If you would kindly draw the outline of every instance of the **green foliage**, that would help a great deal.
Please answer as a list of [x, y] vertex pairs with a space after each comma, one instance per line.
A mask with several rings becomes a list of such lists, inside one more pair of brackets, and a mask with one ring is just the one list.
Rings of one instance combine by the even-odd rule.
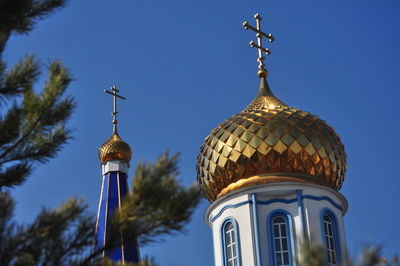
[[31, 173], [35, 163], [43, 163], [54, 157], [61, 148], [71, 137], [71, 130], [66, 127], [66, 122], [70, 117], [75, 106], [75, 102], [70, 96], [62, 97], [71, 80], [70, 72], [58, 61], [52, 62], [48, 68], [48, 78], [40, 93], [34, 93], [33, 84], [41, 73], [39, 69], [39, 62], [35, 61], [33, 56], [28, 56], [8, 72], [0, 74], [0, 92], [4, 98], [8, 100], [18, 95], [22, 96], [23, 100], [19, 102], [15, 100], [4, 116], [0, 117], [0, 157], [0, 189], [4, 187], [10, 187], [21, 184]]
[[104, 259], [94, 264], [96, 266], [157, 266], [157, 265], [154, 261], [154, 259], [147, 258], [143, 258], [141, 262], [137, 263], [126, 263], [114, 262], [108, 259]]
[[[58, 152], [71, 137], [71, 130], [65, 126], [76, 105], [72, 98], [64, 95], [72, 79], [68, 69], [58, 60], [51, 62], [47, 68], [48, 76], [42, 88], [35, 88], [35, 84], [42, 74], [41, 63], [32, 56], [28, 56], [9, 69], [1, 58], [7, 41], [12, 34], [23, 34], [32, 30], [36, 22], [65, 5], [66, 0], [0, 0], [0, 109], [0, 207], [0, 260], [2, 265], [121, 265], [112, 261], [99, 259], [99, 255], [102, 251], [92, 253], [95, 223], [93, 215], [87, 211], [87, 207], [82, 201], [72, 198], [55, 209], [44, 208], [31, 224], [21, 225], [14, 221], [13, 217], [15, 202], [7, 191], [23, 183], [32, 172], [37, 164], [44, 163], [56, 156]], [[200, 189], [196, 186], [192, 186], [187, 189], [178, 181], [178, 154], [171, 157], [165, 152], [155, 164], [141, 163], [136, 170], [133, 187], [123, 204], [123, 212], [117, 213], [112, 225], [116, 232], [124, 231], [126, 239], [139, 239], [142, 244], [155, 241], [160, 237], [181, 231], [190, 218], [201, 197]], [[154, 260], [145, 257], [137, 266], [155, 266]], [[111, 248], [119, 244], [120, 239], [115, 238], [104, 249]]]
[[138, 237], [140, 245], [159, 240], [162, 236], [174, 233], [181, 230], [191, 217], [195, 208], [202, 197], [202, 194], [197, 184], [193, 184], [189, 188], [185, 188], [177, 179], [179, 174], [177, 165], [179, 154], [176, 154], [170, 157], [168, 152], [161, 154], [155, 163], [139, 163], [136, 169], [131, 192], [125, 199], [121, 213], [117, 217], [117, 224], [121, 225], [126, 235], [133, 235]]
[[[160, 155], [155, 163], [139, 163], [135, 171], [132, 187], [123, 202], [121, 212], [115, 214], [114, 218], [109, 226], [114, 234], [109, 235], [110, 240], [107, 244], [104, 249], [110, 249], [120, 244], [121, 239], [119, 233], [121, 230], [125, 239], [137, 239], [141, 248], [146, 244], [160, 240], [165, 236], [173, 234], [182, 231], [185, 225], [189, 222], [193, 212], [202, 198], [202, 194], [198, 185], [193, 184], [187, 188], [183, 186], [179, 180], [178, 164], [179, 154], [171, 156], [166, 152]], [[104, 250], [100, 250], [96, 253], [94, 253], [82, 260], [81, 265], [88, 263], [98, 256]], [[155, 265], [154, 261], [147, 259], [140, 265]], [[111, 263], [107, 261], [103, 263]]]
[[325, 266], [326, 264], [326, 260], [322, 246], [316, 245], [312, 246], [308, 241], [301, 245], [300, 252], [299, 251], [300, 257], [296, 258], [296, 263], [297, 265], [308, 266]]
[[0, 56], [5, 48], [5, 45], [11, 34], [15, 33], [22, 34], [30, 32], [33, 28], [36, 22], [44, 18], [56, 10], [65, 6], [67, 0], [0, 0]]
[[[73, 198], [64, 203], [57, 209], [43, 209], [32, 224], [26, 225], [18, 225], [13, 219], [14, 202], [8, 193], [0, 193], [0, 201], [3, 206], [0, 210], [0, 257], [4, 265], [87, 265], [91, 263], [95, 265], [120, 265], [108, 260], [101, 260], [98, 256], [103, 250], [94, 253], [90, 252], [94, 242], [94, 231], [95, 225], [93, 215], [87, 212], [87, 206], [81, 201]], [[160, 155], [156, 163], [140, 163], [136, 169], [132, 188], [123, 203], [122, 212], [116, 213], [111, 225], [115, 229], [111, 232], [123, 232], [125, 239], [138, 239], [142, 245], [159, 240], [163, 236], [169, 235], [181, 231], [188, 222], [192, 214], [202, 197], [199, 187], [195, 185], [185, 188], [178, 180], [178, 153], [170, 157], [167, 152]], [[111, 240], [105, 248], [105, 250], [111, 249], [119, 244], [118, 234], [110, 236]], [[156, 265], [152, 259], [146, 258], [137, 266], [151, 266]]]
[[[346, 266], [400, 266], [399, 262], [398, 257], [388, 260], [381, 255], [381, 251], [380, 247], [368, 247], [368, 246], [363, 249], [358, 262], [354, 262], [354, 260], [347, 257], [341, 265]], [[325, 251], [323, 247], [319, 245], [312, 245], [308, 242], [306, 242], [301, 245], [300, 253], [299, 251], [300, 256], [296, 260], [296, 264], [302, 266], [323, 266], [327, 265], [327, 259], [325, 255]]]
[[12, 33], [19, 34], [27, 33], [32, 29], [36, 22], [65, 5], [66, 0], [0, 0], [0, 107], [3, 107], [0, 114], [0, 190], [22, 184], [31, 173], [36, 163], [45, 163], [49, 158], [53, 158], [62, 147], [71, 137], [71, 130], [66, 127], [66, 122], [70, 117], [76, 103], [68, 96], [63, 96], [72, 79], [68, 69], [57, 60], [50, 63], [48, 67], [48, 77], [42, 89], [37, 94], [34, 89], [35, 82], [40, 78], [41, 72], [40, 62], [32, 56], [27, 56], [10, 69], [2, 59], [2, 55], [7, 41]]
[[[36, 22], [65, 5], [66, 0], [0, 0], [0, 109], [0, 210], [0, 265], [28, 266], [33, 265], [85, 265], [116, 266], [122, 264], [98, 257], [102, 250], [92, 254], [91, 249], [94, 242], [94, 216], [87, 211], [87, 206], [80, 200], [72, 198], [55, 209], [43, 208], [32, 224], [18, 224], [13, 218], [15, 202], [7, 191], [24, 182], [37, 164], [46, 162], [56, 154], [71, 137], [71, 130], [66, 127], [66, 123], [70, 117], [75, 106], [74, 100], [64, 94], [72, 79], [68, 69], [57, 60], [50, 63], [47, 69], [48, 77], [43, 87], [35, 90], [35, 84], [42, 74], [40, 62], [33, 56], [28, 56], [9, 69], [1, 57], [7, 42], [12, 34], [25, 34], [32, 30]], [[111, 225], [117, 233], [122, 231], [126, 239], [137, 239], [141, 246], [160, 240], [164, 237], [182, 231], [190, 219], [202, 196], [199, 188], [196, 184], [185, 188], [178, 179], [178, 154], [171, 156], [165, 151], [155, 163], [139, 163], [136, 169], [132, 187], [124, 201], [121, 212], [116, 213]], [[319, 266], [326, 265], [323, 249], [319, 246], [312, 246], [308, 243], [301, 248], [301, 256], [296, 259], [298, 265], [307, 266]], [[358, 264], [346, 260], [345, 265], [375, 266], [382, 265], [400, 265], [397, 256], [389, 261], [381, 257], [379, 248], [365, 249]], [[152, 258], [145, 258], [138, 264], [123, 264], [134, 266], [156, 266]], [[120, 243], [116, 233], [105, 249], [110, 249]]]
[[81, 201], [73, 198], [64, 203], [58, 208], [53, 210], [47, 209], [43, 209], [32, 224], [28, 225], [17, 225], [12, 219], [14, 207], [14, 202], [8, 193], [0, 193], [0, 201], [4, 207], [0, 213], [0, 257], [3, 265], [69, 265], [77, 263], [82, 253], [87, 252], [88, 247], [92, 245], [94, 232], [94, 220], [93, 215], [87, 212], [87, 206]]

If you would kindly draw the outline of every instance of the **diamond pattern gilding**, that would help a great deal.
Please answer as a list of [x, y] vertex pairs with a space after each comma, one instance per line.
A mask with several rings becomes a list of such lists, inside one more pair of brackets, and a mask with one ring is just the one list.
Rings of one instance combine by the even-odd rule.
[[329, 154], [329, 158], [331, 162], [331, 163], [335, 163], [336, 161], [335, 156], [333, 151]]
[[265, 128], [269, 130], [274, 130], [277, 126], [274, 122], [270, 121], [269, 121], [265, 124]]
[[239, 152], [242, 152], [243, 150], [246, 146], [246, 142], [242, 141], [244, 140], [239, 139], [236, 144], [234, 148], [236, 150]]
[[298, 154], [302, 149], [302, 148], [298, 142], [296, 141], [294, 141], [290, 146], [290, 150], [296, 154]]
[[232, 123], [227, 129], [227, 131], [232, 133], [236, 128], [235, 124]]
[[321, 157], [323, 159], [327, 157], [327, 155], [324, 147], [323, 146], [319, 148], [317, 152], [318, 152], [318, 153]]
[[217, 161], [219, 157], [219, 154], [215, 149], [212, 154], [211, 160], [214, 162], [216, 162]]
[[282, 141], [278, 141], [274, 146], [273, 149], [279, 153], [282, 154], [287, 148], [287, 147]]
[[309, 154], [308, 155], [312, 156], [316, 151], [313, 146], [311, 142], [305, 147], [305, 151]]
[[265, 140], [268, 145], [273, 146], [279, 141], [279, 140], [275, 135], [271, 133]]
[[261, 145], [262, 142], [263, 144], [263, 141], [258, 137], [257, 136], [253, 136], [251, 140], [247, 143], [251, 146], [256, 149]]
[[291, 135], [287, 133], [283, 138], [282, 136], [282, 140], [286, 145], [290, 146], [295, 140]]
[[247, 145], [242, 152], [242, 154], [249, 158], [252, 157], [252, 156], [256, 150], [250, 146], [248, 145]]
[[302, 147], [304, 147], [309, 143], [308, 139], [303, 135], [305, 134], [301, 134], [296, 140], [299, 142]]
[[211, 140], [210, 147], [211, 148], [213, 149], [217, 143], [218, 141], [218, 139], [214, 138]]
[[237, 162], [238, 158], [239, 160], [240, 154], [240, 153], [235, 150], [232, 150], [231, 155], [230, 153], [229, 159], [233, 162]]
[[215, 172], [216, 164], [212, 162], [210, 162], [210, 167], [209, 165], [210, 169], [209, 171], [212, 173]]
[[250, 121], [246, 120], [242, 122], [242, 126], [246, 128], [247, 128], [253, 123]]
[[[220, 141], [225, 142], [230, 136], [230, 134], [226, 131], [224, 131], [224, 132], [220, 138]], [[221, 132], [223, 132], [222, 129]]]
[[220, 139], [221, 135], [225, 132], [223, 130], [219, 129], [214, 133], [212, 133], [216, 138]]
[[[220, 152], [223, 148], [224, 146], [222, 142], [218, 140], [218, 141], [214, 149], [216, 150], [214, 151]], [[216, 137], [217, 139], [217, 136]]]
[[[272, 95], [257, 97], [245, 110], [222, 123], [208, 136], [200, 149], [197, 166], [198, 180], [204, 192], [210, 201], [216, 200], [227, 187], [233, 185], [240, 180], [242, 183], [256, 175], [274, 174], [278, 173], [289, 176], [295, 174], [302, 177], [296, 178], [302, 182], [311, 182], [328, 186], [338, 190], [342, 185], [346, 170], [346, 156], [343, 145], [339, 137], [327, 123], [316, 116], [304, 111], [289, 107]], [[275, 177], [273, 182], [287, 181], [284, 177]], [[257, 183], [269, 183], [268, 179], [263, 179]], [[233, 188], [226, 193], [236, 189]]]
[[259, 138], [263, 139], [267, 137], [269, 134], [270, 133], [266, 128], [262, 127], [256, 134]]
[[265, 155], [272, 149], [271, 146], [270, 146], [264, 142], [263, 143], [262, 142], [258, 148], [259, 153], [262, 153], [260, 154]]
[[287, 154], [287, 160], [290, 161], [296, 159], [296, 154], [289, 148], [290, 149], [286, 149], [285, 151]]
[[223, 149], [222, 154], [224, 157], [228, 157], [232, 149], [232, 148], [227, 145], [225, 145]]
[[242, 153], [239, 157], [238, 161], [237, 159], [237, 164], [239, 165], [243, 165], [245, 166], [249, 158], [248, 158], [244, 155]]
[[[320, 149], [322, 145], [318, 138], [319, 137], [313, 137], [312, 139], [312, 143], [316, 150], [319, 150]], [[318, 133], [319, 132], [315, 133], [317, 135]]]
[[256, 124], [252, 124], [248, 129], [250, 131], [254, 133], [258, 131], [260, 129], [260, 125]]
[[239, 127], [238, 127], [234, 130], [233, 134], [237, 136], [237, 137], [241, 137], [241, 136], [245, 131], [243, 128]]
[[319, 153], [314, 153], [311, 157], [311, 159], [313, 163], [313, 164], [317, 165], [320, 161], [321, 160], [318, 154]]
[[277, 127], [273, 132], [276, 137], [281, 138], [284, 136], [285, 132], [285, 130], [280, 127]]
[[251, 132], [249, 131], [245, 131], [247, 132], [244, 132], [240, 138], [242, 140], [246, 142], [246, 143], [250, 141], [249, 140], [255, 135]]
[[226, 144], [232, 147], [233, 147], [238, 139], [239, 138], [233, 135], [232, 135], [227, 139]]
[[218, 164], [220, 167], [224, 167], [227, 161], [227, 158], [223, 156], [220, 156], [218, 163]]

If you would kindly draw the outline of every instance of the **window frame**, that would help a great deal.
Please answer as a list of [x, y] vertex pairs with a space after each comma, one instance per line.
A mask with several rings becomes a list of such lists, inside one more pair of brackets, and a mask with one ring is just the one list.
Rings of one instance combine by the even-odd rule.
[[333, 242], [335, 246], [336, 250], [335, 249], [336, 259], [336, 264], [328, 264], [331, 265], [340, 266], [341, 264], [341, 257], [342, 259], [341, 253], [340, 238], [338, 228], [338, 222], [336, 214], [330, 209], [329, 208], [325, 208], [323, 209], [322, 209], [320, 214], [321, 232], [321, 238], [324, 250], [324, 255], [326, 258], [326, 260], [328, 260], [326, 252], [327, 252], [326, 239], [325, 224], [324, 217], [327, 215], [331, 219], [333, 235]]
[[227, 251], [226, 244], [226, 233], [225, 229], [229, 222], [233, 225], [235, 239], [236, 241], [236, 248], [235, 246], [237, 257], [237, 265], [240, 266], [242, 265], [241, 260], [241, 252], [240, 254], [241, 248], [240, 249], [239, 227], [237, 221], [232, 217], [227, 217], [222, 223], [220, 228], [221, 242], [222, 254], [222, 258], [223, 262], [222, 265], [227, 266], [229, 266], [228, 261]]
[[267, 222], [268, 233], [267, 238], [268, 236], [269, 250], [269, 257], [270, 265], [277, 266], [276, 259], [276, 251], [274, 238], [273, 219], [279, 216], [283, 217], [285, 221], [286, 227], [286, 232], [288, 244], [289, 261], [289, 265], [293, 266], [296, 265], [294, 260], [295, 256], [295, 247], [293, 233], [295, 231], [294, 224], [292, 220], [292, 216], [286, 210], [278, 209], [271, 212], [268, 217]]

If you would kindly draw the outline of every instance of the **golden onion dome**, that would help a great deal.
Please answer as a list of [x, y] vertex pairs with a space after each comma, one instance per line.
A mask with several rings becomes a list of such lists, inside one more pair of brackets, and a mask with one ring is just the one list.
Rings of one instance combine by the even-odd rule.
[[132, 151], [129, 145], [121, 139], [116, 130], [114, 130], [114, 132], [110, 138], [102, 144], [100, 148], [99, 149], [99, 159], [101, 163], [104, 163], [111, 160], [121, 160], [125, 161], [129, 163], [132, 157]]
[[346, 157], [344, 146], [339, 137], [327, 123], [316, 116], [304, 111], [290, 107], [273, 95], [264, 76], [260, 74], [261, 80], [259, 94], [243, 111], [224, 121], [205, 138], [205, 143], [201, 146], [197, 161], [197, 178], [203, 191], [211, 202], [228, 193], [243, 188], [263, 184], [282, 182], [301, 182], [319, 184], [339, 190], [345, 177], [346, 169]]

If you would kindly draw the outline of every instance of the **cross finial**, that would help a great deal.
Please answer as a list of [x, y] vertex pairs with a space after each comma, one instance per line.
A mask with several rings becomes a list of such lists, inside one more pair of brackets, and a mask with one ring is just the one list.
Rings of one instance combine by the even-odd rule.
[[116, 99], [119, 98], [125, 100], [126, 100], [126, 98], [122, 96], [117, 94], [119, 91], [116, 87], [117, 86], [113, 86], [109, 89], [111, 89], [111, 91], [107, 90], [104, 90], [105, 93], [109, 93], [107, 94], [113, 95], [113, 122], [112, 120], [113, 126], [113, 132], [116, 133], [117, 133], [117, 113], [117, 103]]
[[264, 59], [266, 59], [263, 55], [264, 52], [267, 56], [268, 55], [270, 54], [270, 50], [268, 48], [264, 48], [262, 45], [262, 37], [266, 37], [272, 43], [275, 39], [272, 34], [267, 34], [261, 31], [261, 17], [258, 13], [253, 16], [256, 20], [256, 28], [250, 25], [247, 21], [243, 22], [243, 25], [246, 30], [250, 29], [251, 30], [255, 32], [256, 32], [256, 36], [258, 40], [257, 44], [253, 41], [250, 42], [250, 46], [258, 48], [258, 50], [259, 56], [257, 60], [259, 63], [258, 69], [259, 67], [258, 75], [261, 79], [261, 77], [266, 77], [268, 72], [265, 69]]

